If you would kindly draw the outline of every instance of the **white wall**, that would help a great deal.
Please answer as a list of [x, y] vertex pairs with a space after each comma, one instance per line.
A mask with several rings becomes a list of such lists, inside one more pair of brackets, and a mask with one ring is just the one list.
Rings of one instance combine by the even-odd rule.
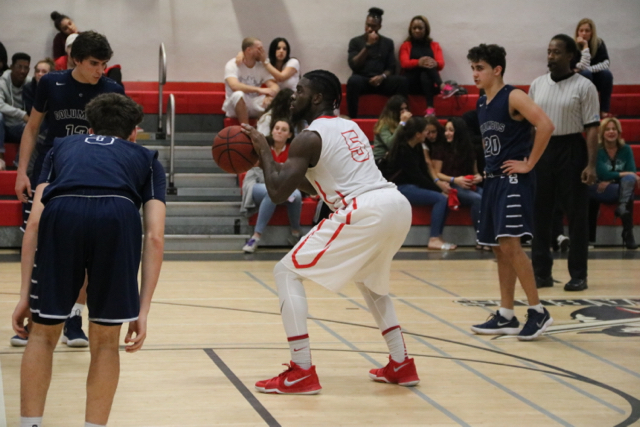
[[344, 83], [350, 74], [346, 61], [348, 39], [363, 32], [367, 8], [377, 6], [385, 10], [381, 33], [393, 39], [397, 49], [405, 37], [410, 17], [421, 13], [430, 19], [433, 37], [443, 48], [446, 64], [442, 77], [466, 84], [471, 83], [466, 56], [468, 48], [483, 42], [502, 44], [508, 51], [506, 81], [516, 84], [527, 84], [546, 71], [546, 47], [551, 36], [563, 32], [572, 35], [578, 20], [587, 16], [595, 20], [599, 35], [607, 42], [615, 84], [640, 84], [640, 0], [323, 0], [47, 0], [1, 0], [0, 5], [0, 38], [10, 54], [24, 50], [36, 60], [51, 54], [52, 39], [56, 31], [49, 17], [50, 11], [57, 10], [72, 17], [80, 30], [93, 29], [107, 36], [115, 53], [112, 62], [122, 64], [124, 81], [157, 81], [158, 44], [164, 42], [168, 52], [168, 80], [173, 81], [222, 81], [224, 63], [238, 52], [243, 36], [257, 36], [267, 44], [276, 36], [286, 37], [291, 42], [293, 55], [300, 59], [304, 71], [321, 68], [334, 71]]

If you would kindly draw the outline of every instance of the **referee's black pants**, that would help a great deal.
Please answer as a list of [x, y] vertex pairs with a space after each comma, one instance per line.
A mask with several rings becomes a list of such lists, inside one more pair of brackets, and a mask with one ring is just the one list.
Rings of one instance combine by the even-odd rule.
[[558, 205], [567, 216], [569, 227], [570, 248], [568, 256], [568, 269], [572, 279], [587, 279], [588, 237], [588, 215], [589, 197], [588, 186], [581, 182], [581, 174], [588, 163], [588, 154], [585, 140], [580, 133], [552, 137], [548, 146], [536, 166], [536, 187], [534, 219], [534, 238], [532, 244], [532, 261], [535, 275], [544, 278], [551, 277], [553, 258], [551, 251], [554, 207]]

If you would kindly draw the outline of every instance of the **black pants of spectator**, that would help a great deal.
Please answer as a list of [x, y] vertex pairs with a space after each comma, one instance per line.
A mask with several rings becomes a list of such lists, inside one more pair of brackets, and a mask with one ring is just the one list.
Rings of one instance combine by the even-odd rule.
[[572, 279], [587, 279], [588, 237], [588, 213], [589, 197], [588, 186], [581, 182], [581, 174], [588, 162], [588, 155], [585, 141], [581, 134], [570, 134], [551, 138], [548, 146], [535, 168], [536, 178], [536, 190], [534, 220], [534, 238], [532, 244], [532, 259], [535, 276], [544, 278], [552, 276], [553, 256], [551, 252], [551, 243], [553, 228], [554, 208], [557, 204], [567, 216], [569, 227], [569, 236], [571, 243], [568, 256], [568, 269]]
[[358, 118], [358, 104], [360, 95], [369, 94], [381, 94], [387, 96], [392, 96], [396, 94], [408, 96], [407, 79], [403, 76], [393, 75], [385, 78], [379, 86], [374, 86], [369, 83], [369, 77], [354, 74], [347, 80], [346, 94], [347, 98], [348, 112], [351, 118]]
[[440, 93], [440, 86], [442, 82], [437, 68], [426, 68], [418, 67], [413, 69], [408, 70], [405, 74], [408, 84], [409, 93], [422, 95], [426, 98], [427, 107], [434, 107], [434, 97]]

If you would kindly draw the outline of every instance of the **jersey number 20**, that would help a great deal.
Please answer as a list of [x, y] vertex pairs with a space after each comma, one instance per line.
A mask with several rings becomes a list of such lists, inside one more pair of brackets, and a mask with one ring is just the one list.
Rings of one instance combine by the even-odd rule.
[[497, 135], [493, 135], [483, 139], [485, 157], [495, 156], [499, 154], [501, 148], [500, 141]]

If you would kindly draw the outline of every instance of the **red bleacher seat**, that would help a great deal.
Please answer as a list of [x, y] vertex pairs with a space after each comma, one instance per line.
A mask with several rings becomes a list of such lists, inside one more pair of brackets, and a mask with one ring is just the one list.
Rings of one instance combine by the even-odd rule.
[[15, 195], [15, 183], [17, 175], [17, 171], [0, 171], [0, 196], [11, 196]]
[[640, 142], [640, 119], [619, 119], [622, 127], [622, 136], [625, 140], [627, 142], [631, 143], [636, 142]]
[[0, 200], [0, 226], [20, 226], [23, 224], [22, 209], [22, 204], [17, 200]]
[[5, 140], [5, 161], [8, 166], [14, 165], [13, 164], [15, 159], [16, 159], [19, 149], [19, 143], [7, 142]]

